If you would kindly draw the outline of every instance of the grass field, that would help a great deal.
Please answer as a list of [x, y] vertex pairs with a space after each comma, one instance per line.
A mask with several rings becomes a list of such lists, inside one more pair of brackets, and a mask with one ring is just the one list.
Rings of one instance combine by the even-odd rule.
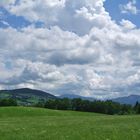
[[128, 116], [114, 116], [104, 115], [92, 113], [87, 113], [68, 111], [59, 111], [44, 109], [33, 108], [17, 107], [9, 107], [5, 108], [0, 108], [0, 140], [139, 140], [140, 138], [140, 116], [134, 116], [136, 115]]

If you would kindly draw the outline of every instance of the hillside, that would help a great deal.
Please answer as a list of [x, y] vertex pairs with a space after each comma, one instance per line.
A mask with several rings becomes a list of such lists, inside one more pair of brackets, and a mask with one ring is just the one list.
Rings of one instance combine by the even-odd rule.
[[33, 89], [25, 88], [20, 88], [22, 89], [6, 90], [0, 90], [0, 96], [1, 100], [3, 98], [12, 98], [17, 100], [20, 105], [28, 105], [36, 103], [40, 101], [42, 101], [50, 99], [54, 99], [56, 98], [55, 96], [50, 94], [43, 91]]
[[112, 101], [117, 102], [122, 104], [126, 104], [135, 105], [135, 104], [137, 101], [140, 102], [140, 96], [138, 95], [131, 95], [127, 97], [121, 97], [114, 99], [112, 99]]
[[91, 113], [87, 113], [70, 111], [61, 111], [44, 109], [25, 107], [11, 107], [3, 108], [4, 107], [0, 108], [0, 138], [2, 138], [2, 140], [33, 140], [125, 140], [123, 139], [132, 140], [139, 140], [140, 134], [140, 116], [131, 115], [129, 116], [126, 115], [122, 116], [114, 116]]

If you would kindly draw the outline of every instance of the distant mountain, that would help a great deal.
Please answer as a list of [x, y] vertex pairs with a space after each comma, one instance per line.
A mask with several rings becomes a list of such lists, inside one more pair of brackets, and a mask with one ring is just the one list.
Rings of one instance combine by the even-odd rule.
[[59, 98], [67, 98], [71, 99], [78, 98], [85, 100], [90, 100], [91, 101], [96, 100], [94, 98], [90, 97], [86, 97], [78, 95], [72, 94], [63, 94], [65, 95], [60, 95]]
[[58, 98], [53, 95], [49, 93], [39, 90], [32, 89], [26, 88], [20, 88], [22, 89], [6, 90], [0, 90], [0, 96], [1, 100], [3, 98], [12, 98], [17, 100], [19, 104], [23, 105], [27, 105], [34, 104], [40, 101], [48, 100], [49, 99], [53, 99]]
[[126, 104], [135, 105], [135, 104], [137, 101], [140, 102], [140, 95], [131, 95], [127, 97], [121, 97], [114, 99], [112, 99], [112, 101], [117, 102], [122, 104]]
[[[64, 98], [74, 99], [75, 98], [80, 98], [84, 100], [87, 100], [92, 101], [97, 100], [97, 99], [90, 97], [85, 97], [78, 95], [71, 94], [67, 94], [61, 95], [57, 97], [49, 93], [39, 90], [32, 89], [26, 88], [20, 88], [22, 89], [6, 90], [0, 90], [0, 99], [8, 98], [12, 98], [17, 100], [18, 102], [18, 104], [23, 105], [31, 105], [39, 102], [40, 101], [44, 101], [49, 99]], [[135, 104], [137, 101], [140, 102], [140, 95], [131, 95], [127, 97], [120, 97], [115, 99], [111, 99], [112, 101], [117, 102], [122, 104], [126, 104], [135, 105]]]
[[[113, 99], [111, 99], [112, 101], [117, 102], [122, 104], [126, 104], [135, 105], [135, 104], [137, 101], [140, 102], [140, 96], [138, 95], [130, 95], [132, 96], [125, 97], [121, 97]], [[84, 100], [91, 100], [89, 101], [99, 100], [91, 97], [85, 97], [78, 95], [70, 94], [66, 94], [64, 95], [59, 96], [59, 98], [70, 98], [68, 99], [80, 98]]]

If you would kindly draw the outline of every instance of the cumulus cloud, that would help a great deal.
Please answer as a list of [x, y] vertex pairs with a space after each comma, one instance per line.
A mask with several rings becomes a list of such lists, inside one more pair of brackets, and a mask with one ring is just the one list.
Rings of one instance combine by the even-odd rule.
[[136, 25], [131, 22], [132, 21], [122, 19], [122, 21], [120, 23], [122, 26], [128, 30], [128, 29], [132, 29], [136, 28]]
[[0, 6], [6, 6], [10, 5], [15, 4], [16, 0], [1, 0], [0, 2]]
[[139, 13], [139, 9], [137, 9], [136, 4], [137, 3], [136, 0], [132, 0], [130, 1], [125, 5], [120, 5], [121, 13], [125, 13], [124, 14], [126, 13], [135, 14], [135, 15]]
[[110, 18], [108, 14], [105, 10], [103, 6], [103, 1], [105, 0], [75, 0], [57, 0], [53, 1], [47, 0], [20, 0], [20, 2], [16, 5], [12, 5], [7, 7], [7, 11], [8, 10], [12, 13], [18, 16], [22, 16], [24, 17], [31, 22], [40, 21], [44, 22], [47, 27], [49, 28], [56, 25], [63, 29], [64, 30], [77, 33], [77, 34], [82, 35], [87, 34], [93, 26], [100, 26], [100, 28], [104, 28], [104, 25], [108, 26], [109, 23], [110, 25]]
[[32, 22], [41, 21], [45, 23], [44, 27], [37, 28], [33, 25], [18, 29], [14, 29], [10, 26], [4, 29], [0, 28], [0, 78], [1, 76], [0, 84], [0, 88], [7, 88], [28, 87], [41, 89], [56, 94], [79, 94], [85, 96], [91, 96], [101, 98], [108, 98], [132, 94], [137, 94], [138, 88], [129, 88], [136, 86], [140, 81], [139, 71], [140, 63], [139, 64], [140, 56], [140, 42], [139, 38], [140, 34], [140, 30], [134, 24], [127, 20], [122, 20], [119, 25], [114, 21], [111, 18], [103, 6], [103, 0], [61, 0], [63, 1], [57, 0], [52, 1], [50, 0], [44, 0], [44, 4], [39, 0], [33, 1], [21, 0], [15, 5], [8, 5], [7, 8], [12, 14], [23, 16]]

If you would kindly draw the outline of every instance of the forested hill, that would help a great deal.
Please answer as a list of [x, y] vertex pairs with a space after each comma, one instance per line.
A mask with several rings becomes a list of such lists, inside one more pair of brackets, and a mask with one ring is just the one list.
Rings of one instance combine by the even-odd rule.
[[53, 95], [49, 93], [39, 90], [32, 89], [26, 88], [20, 88], [22, 89], [6, 90], [0, 90], [0, 97], [1, 99], [8, 98], [12, 98], [17, 100], [19, 104], [23, 105], [27, 105], [34, 104], [40, 101], [51, 99], [55, 99], [56, 97]]

